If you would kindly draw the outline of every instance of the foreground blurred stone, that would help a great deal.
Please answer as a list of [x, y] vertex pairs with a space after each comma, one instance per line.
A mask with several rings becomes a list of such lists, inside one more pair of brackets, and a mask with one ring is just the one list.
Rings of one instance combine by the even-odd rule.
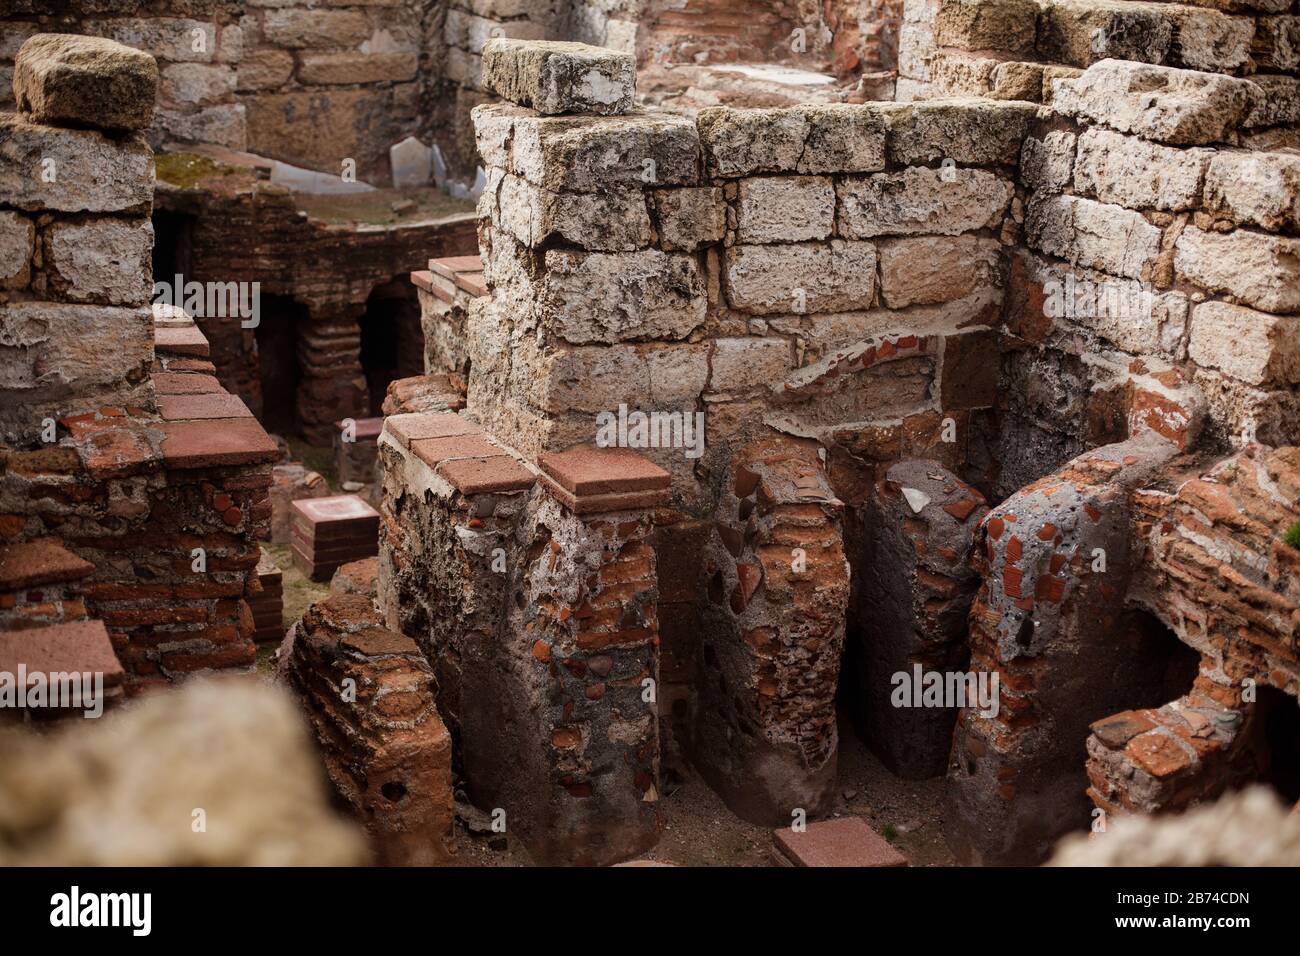
[[1133, 816], [1120, 820], [1103, 833], [1070, 836], [1060, 842], [1048, 866], [1300, 866], [1300, 816], [1280, 804], [1270, 790], [1256, 786], [1177, 816]]
[[180, 689], [154, 694], [98, 722], [76, 722], [51, 737], [13, 730], [0, 735], [0, 865], [112, 866], [327, 866], [363, 864], [367, 856], [363, 835], [330, 811], [324, 778], [305, 731], [286, 692], [251, 678], [193, 680]]

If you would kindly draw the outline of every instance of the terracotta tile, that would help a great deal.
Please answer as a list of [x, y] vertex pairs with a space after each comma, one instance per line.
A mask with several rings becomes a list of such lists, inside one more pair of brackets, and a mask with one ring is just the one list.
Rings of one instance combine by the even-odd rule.
[[482, 272], [460, 273], [455, 278], [456, 287], [476, 298], [487, 295], [488, 289], [485, 283]]
[[420, 412], [388, 416], [385, 421], [385, 429], [404, 447], [409, 448], [413, 440], [439, 438], [456, 435], [481, 434], [481, 429], [464, 417], [447, 412]]
[[428, 263], [431, 272], [454, 280], [459, 273], [480, 272], [484, 269], [479, 255], [432, 258]]
[[225, 392], [217, 380], [213, 375], [167, 372], [155, 372], [152, 377], [156, 393], [160, 395], [186, 395]]
[[437, 473], [464, 494], [516, 491], [530, 488], [536, 477], [511, 457], [503, 456], [455, 459], [443, 462], [437, 466]]
[[412, 271], [409, 275], [410, 281], [418, 289], [431, 293], [433, 292], [432, 275], [430, 271], [424, 270], [422, 271]]
[[0, 671], [15, 673], [19, 664], [25, 664], [28, 673], [88, 672], [104, 674], [104, 686], [116, 686], [123, 681], [123, 669], [114, 652], [104, 624], [99, 619], [52, 625], [47, 627], [0, 633]]
[[154, 449], [139, 430], [128, 428], [114, 428], [91, 433], [77, 446], [85, 467], [93, 477], [101, 479], [126, 476], [137, 473], [144, 466], [156, 460]]
[[466, 434], [440, 438], [420, 439], [411, 442], [410, 449], [420, 459], [435, 468], [441, 462], [449, 459], [477, 457], [488, 458], [507, 455], [503, 449], [490, 443], [478, 434]]
[[860, 817], [852, 816], [809, 823], [802, 834], [788, 828], [774, 831], [774, 848], [780, 860], [794, 866], [819, 867], [894, 867], [907, 865], [906, 859]]
[[167, 422], [162, 427], [164, 434], [162, 453], [167, 467], [178, 469], [202, 468], [275, 462], [280, 454], [278, 448], [254, 417], [189, 422]]
[[668, 497], [667, 489], [596, 494], [576, 495], [562, 487], [544, 472], [541, 476], [544, 488], [558, 501], [575, 514], [582, 515], [629, 510], [639, 510], [657, 507], [667, 501]]
[[80, 580], [94, 571], [95, 566], [67, 549], [60, 541], [54, 538], [46, 538], [0, 548], [0, 590], [15, 590], [42, 584]]
[[633, 450], [622, 448], [600, 448], [590, 445], [582, 445], [561, 452], [541, 455], [538, 466], [564, 489], [578, 496], [666, 489], [672, 481], [669, 473]]
[[207, 339], [197, 327], [155, 327], [155, 350], [163, 352], [205, 358], [209, 357], [209, 347]]
[[251, 413], [239, 397], [223, 392], [182, 395], [159, 395], [158, 400], [159, 409], [164, 421], [192, 420], [204, 420], [252, 417]]

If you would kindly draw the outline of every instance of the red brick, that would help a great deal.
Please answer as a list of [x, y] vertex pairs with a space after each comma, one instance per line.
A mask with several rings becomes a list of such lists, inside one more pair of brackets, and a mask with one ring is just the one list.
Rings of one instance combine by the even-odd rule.
[[412, 440], [410, 450], [420, 459], [435, 468], [443, 461], [462, 458], [490, 458], [507, 455], [504, 450], [476, 434], [466, 434], [437, 438]]
[[429, 264], [430, 271], [449, 279], [455, 279], [458, 274], [483, 272], [483, 263], [478, 255], [467, 255], [430, 259]]
[[203, 358], [209, 357], [209, 347], [207, 339], [196, 326], [170, 327], [156, 327], [154, 331], [155, 337], [155, 347], [157, 351]]
[[209, 393], [178, 395], [159, 395], [158, 404], [162, 418], [167, 421], [188, 420], [203, 420], [252, 417], [251, 413], [239, 397], [223, 392], [209, 392]]
[[469, 420], [453, 413], [443, 412], [434, 413], [409, 413], [389, 416], [385, 421], [385, 429], [404, 447], [409, 448], [413, 440], [441, 438], [457, 435], [481, 434], [481, 429]]
[[788, 865], [808, 867], [898, 867], [907, 865], [906, 859], [859, 817], [851, 816], [810, 823], [802, 834], [788, 828], [774, 831], [774, 845], [779, 861]]
[[461, 458], [444, 461], [437, 466], [436, 473], [449, 482], [465, 495], [485, 493], [517, 491], [529, 488], [535, 480], [535, 476], [510, 456], [495, 456], [491, 457]]
[[162, 450], [167, 468], [188, 469], [271, 463], [279, 457], [278, 447], [254, 418], [232, 418], [190, 422], [167, 422], [162, 427], [164, 434]]
[[188, 395], [225, 392], [217, 379], [212, 375], [168, 372], [158, 372], [151, 375], [157, 395]]
[[31, 542], [10, 545], [0, 548], [0, 590], [15, 590], [44, 584], [81, 580], [94, 571], [94, 565], [69, 551], [57, 539], [40, 539]]
[[0, 670], [16, 674], [19, 663], [25, 664], [28, 672], [51, 673], [81, 671], [104, 674], [105, 687], [120, 684], [123, 678], [123, 670], [112, 647], [104, 623], [97, 620], [58, 624], [42, 628], [0, 633]]
[[577, 496], [634, 492], [667, 489], [671, 481], [671, 474], [636, 452], [626, 448], [600, 448], [584, 444], [558, 453], [543, 454], [538, 461], [539, 467], [563, 489]]

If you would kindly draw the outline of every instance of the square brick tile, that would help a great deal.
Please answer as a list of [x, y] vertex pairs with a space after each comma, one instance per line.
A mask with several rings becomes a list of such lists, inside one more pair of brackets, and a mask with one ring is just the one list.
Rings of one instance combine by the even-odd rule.
[[476, 457], [487, 458], [502, 456], [507, 453], [498, 446], [492, 444], [478, 434], [467, 434], [442, 438], [420, 439], [411, 442], [410, 449], [415, 455], [432, 467], [448, 459]]
[[582, 445], [561, 452], [541, 455], [539, 467], [565, 490], [577, 496], [667, 489], [670, 484], [672, 475], [633, 450], [622, 448], [600, 448], [590, 445]]
[[481, 434], [481, 429], [464, 417], [448, 412], [421, 412], [393, 415], [385, 418], [385, 429], [404, 447], [408, 448], [414, 440], [440, 438], [458, 435]]
[[436, 467], [436, 472], [465, 495], [523, 490], [532, 486], [536, 476], [510, 456], [501, 456], [470, 458], [460, 458], [444, 461]]
[[0, 547], [0, 590], [16, 590], [42, 584], [73, 581], [83, 579], [95, 570], [95, 566], [67, 549], [61, 542], [53, 538], [48, 538]]
[[[385, 420], [382, 416], [376, 417], [362, 418], [353, 420], [354, 424], [353, 436], [357, 442], [377, 439], [383, 429]], [[345, 420], [335, 421], [335, 426], [341, 433], [345, 426]]]
[[255, 418], [248, 417], [187, 422], [166, 422], [162, 427], [164, 434], [162, 449], [165, 464], [170, 468], [181, 469], [219, 467], [237, 465], [271, 463], [279, 457], [278, 448]]
[[163, 419], [167, 421], [224, 419], [231, 418], [253, 417], [251, 413], [239, 397], [225, 392], [213, 392], [187, 395], [158, 395], [158, 406]]
[[470, 273], [461, 273], [456, 276], [455, 283], [458, 288], [472, 296], [477, 298], [488, 294], [488, 289], [485, 283], [482, 272], [472, 272]]
[[39, 628], [0, 633], [0, 671], [16, 674], [19, 664], [25, 665], [28, 673], [90, 672], [103, 674], [105, 687], [120, 685], [125, 674], [115, 654], [103, 621], [90, 620], [55, 625]]
[[225, 391], [213, 375], [167, 372], [157, 372], [151, 375], [157, 395], [188, 395], [210, 393], [220, 393]]
[[483, 266], [481, 259], [478, 255], [467, 256], [469, 255], [430, 259], [429, 264], [430, 271], [436, 274], [454, 280], [458, 274], [465, 273], [482, 272]]
[[795, 866], [820, 867], [895, 867], [908, 865], [906, 859], [860, 817], [852, 816], [809, 823], [803, 833], [787, 828], [774, 831], [774, 850], [780, 862]]
[[196, 326], [187, 327], [155, 327], [155, 350], [163, 352], [205, 358], [209, 357], [209, 347], [207, 339]]

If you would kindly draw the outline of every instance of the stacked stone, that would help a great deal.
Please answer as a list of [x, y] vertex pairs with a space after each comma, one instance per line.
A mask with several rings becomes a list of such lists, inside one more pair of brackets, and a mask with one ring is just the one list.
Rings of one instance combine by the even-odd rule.
[[[241, 149], [247, 145], [245, 107], [236, 101], [236, 72], [244, 47], [244, 32], [239, 21], [243, 5], [227, 1], [202, 5], [202, 12], [195, 12], [196, 5], [182, 0], [166, 0], [151, 4], [148, 16], [140, 10], [141, 4], [114, 0], [58, 16], [59, 28], [87, 35], [82, 43], [92, 44], [100, 37], [144, 52], [159, 63], [154, 72], [158, 107], [145, 132], [155, 149], [167, 140], [201, 141]], [[21, 42], [43, 32], [42, 18], [13, 15], [4, 25], [5, 38], [14, 37], [14, 45], [0, 47], [0, 80], [6, 80], [16, 64], [9, 63]]]
[[434, 677], [413, 640], [386, 628], [369, 598], [353, 595], [333, 595], [310, 608], [285, 638], [279, 653], [279, 671], [298, 693], [323, 756], [327, 773], [339, 796], [368, 830], [379, 865], [431, 865], [449, 862], [453, 854], [452, 742], [434, 704]]
[[[1001, 239], [1016, 228], [1014, 168], [1033, 109], [1023, 104], [966, 103], [910, 107], [881, 104], [760, 110], [708, 109], [692, 120], [667, 114], [546, 116], [514, 106], [482, 106], [475, 113], [480, 150], [490, 168], [482, 209], [485, 274], [493, 297], [469, 311], [469, 406], [489, 430], [528, 455], [593, 439], [595, 415], [620, 407], [707, 414], [712, 449], [765, 422], [850, 447], [856, 459], [912, 453], [937, 454], [955, 468], [964, 465], [969, 413], [995, 401], [994, 334], [1000, 294]], [[692, 484], [696, 467], [676, 449], [648, 448], [647, 455], [681, 479], [673, 490], [687, 500], [707, 493]], [[599, 51], [585, 56], [613, 82], [620, 68], [617, 54]], [[954, 419], [954, 441], [940, 441], [944, 411]], [[706, 450], [704, 464], [716, 474], [729, 463]], [[577, 93], [569, 110], [588, 109]]]
[[8, 158], [0, 188], [9, 264], [1, 323], [7, 350], [2, 425], [8, 442], [0, 494], [3, 537], [17, 543], [54, 536], [94, 569], [81, 586], [88, 617], [103, 622], [132, 685], [200, 670], [253, 664], [252, 622], [245, 601], [269, 515], [266, 493], [275, 446], [241, 403], [211, 380], [206, 341], [185, 314], [150, 308], [152, 156], [139, 132], [151, 123], [158, 72], [151, 56], [108, 41], [41, 35], [25, 43], [17, 58], [15, 94], [24, 111], [0, 118], [0, 149]]
[[482, 810], [504, 810], [508, 832], [518, 833], [538, 862], [596, 864], [627, 860], [651, 846], [658, 833], [658, 730], [656, 716], [658, 661], [655, 555], [649, 541], [653, 511], [665, 498], [669, 475], [625, 449], [581, 448], [543, 457], [538, 466], [527, 466], [465, 418], [445, 413], [391, 415], [380, 443], [385, 485], [380, 563], [380, 601], [389, 625], [414, 635], [439, 678], [439, 705], [454, 736], [468, 796]]
[[900, 51], [900, 89], [909, 99], [932, 96], [968, 95], [1052, 103], [1055, 81], [1072, 76], [1106, 58], [1240, 76], [1262, 76], [1262, 85], [1294, 100], [1300, 59], [1294, 40], [1300, 21], [1290, 10], [1290, 0], [1261, 0], [1233, 5], [1080, 0], [915, 0], [908, 13]]
[[93, 565], [71, 552], [56, 539], [50, 538], [0, 546], [0, 631], [13, 631], [53, 624], [85, 620], [87, 615], [81, 583], [94, 571]]
[[356, 495], [345, 494], [318, 498], [301, 499], [291, 503], [291, 551], [295, 565], [310, 579], [316, 581], [328, 580], [341, 565], [376, 554], [379, 526], [379, 513]]
[[[1239, 148], [1267, 125], [1294, 132], [1296, 116], [1286, 121], [1287, 99], [1249, 80], [1107, 59], [1057, 89], [1054, 117], [1068, 117], [1074, 124], [1046, 123], [1025, 141], [1021, 181], [1031, 193], [1026, 212], [1023, 249], [1013, 259], [1007, 321], [1011, 341], [1008, 423], [999, 454], [1006, 461], [1023, 460], [1026, 447], [1058, 462], [1088, 447], [1148, 428], [1187, 448], [1203, 424], [1219, 442], [1296, 441], [1296, 388], [1300, 383], [1300, 257], [1295, 210], [1300, 207], [1300, 162], [1291, 153]], [[1007, 493], [1028, 476], [1009, 471], [999, 490]], [[1036, 392], [1025, 387], [1032, 378], [1044, 383]]]
[[476, 255], [449, 257], [429, 260], [429, 269], [411, 273], [411, 281], [416, 286], [421, 312], [421, 322], [425, 346], [425, 370], [429, 373], [440, 372], [464, 376], [469, 372], [469, 358], [466, 347], [465, 328], [469, 306], [474, 299], [487, 294], [483, 280], [483, 265]]
[[262, 554], [256, 569], [258, 588], [250, 597], [248, 602], [254, 625], [254, 640], [258, 642], [279, 641], [284, 638], [283, 605], [283, 574], [268, 554]]

